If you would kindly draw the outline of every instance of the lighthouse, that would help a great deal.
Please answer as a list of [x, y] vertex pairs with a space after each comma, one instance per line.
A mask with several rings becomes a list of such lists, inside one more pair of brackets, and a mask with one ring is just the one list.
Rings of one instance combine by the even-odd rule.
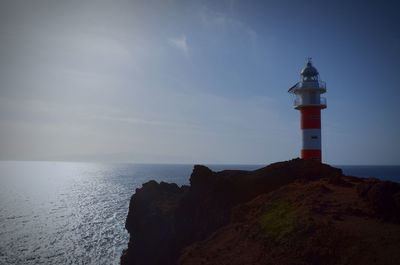
[[326, 99], [320, 95], [326, 92], [326, 83], [320, 80], [318, 71], [312, 64], [310, 57], [305, 67], [301, 72], [301, 80], [289, 89], [288, 92], [295, 95], [294, 108], [300, 111], [301, 119], [302, 143], [301, 158], [306, 159], [311, 159], [319, 161], [322, 161], [321, 144], [321, 109], [325, 109], [327, 106]]

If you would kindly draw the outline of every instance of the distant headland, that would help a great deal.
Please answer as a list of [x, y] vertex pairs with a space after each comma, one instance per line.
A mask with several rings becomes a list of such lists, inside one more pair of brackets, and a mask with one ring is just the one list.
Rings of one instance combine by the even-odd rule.
[[214, 172], [205, 166], [195, 165], [190, 178], [190, 186], [179, 186], [162, 182], [149, 181], [136, 191], [131, 199], [126, 224], [130, 237], [129, 243], [121, 258], [121, 265], [134, 264], [138, 265], [183, 264], [187, 265], [204, 264], [282, 264], [398, 264], [400, 257], [400, 183], [347, 176], [339, 169], [311, 160], [294, 159], [290, 161], [275, 163], [254, 171], [228, 170]]

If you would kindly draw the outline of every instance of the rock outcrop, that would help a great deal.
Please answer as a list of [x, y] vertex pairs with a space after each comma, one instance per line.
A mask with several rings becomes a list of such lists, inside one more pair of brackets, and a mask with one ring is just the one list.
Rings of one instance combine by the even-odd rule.
[[126, 224], [130, 237], [128, 248], [121, 257], [121, 264], [150, 264], [331, 264], [395, 264], [400, 258], [400, 254], [397, 250], [400, 246], [400, 184], [346, 176], [342, 174], [341, 170], [318, 162], [296, 159], [291, 161], [275, 163], [255, 171], [226, 170], [219, 172], [214, 172], [204, 166], [196, 165], [190, 178], [190, 186], [179, 187], [174, 184], [147, 182], [132, 196]]

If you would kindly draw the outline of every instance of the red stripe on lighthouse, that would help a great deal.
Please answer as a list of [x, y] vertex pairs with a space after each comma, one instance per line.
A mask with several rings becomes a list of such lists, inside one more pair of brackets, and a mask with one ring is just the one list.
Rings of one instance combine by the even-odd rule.
[[321, 161], [322, 159], [321, 150], [303, 150], [305, 149], [301, 150], [301, 157], [304, 159], [311, 159]]
[[[314, 133], [317, 135], [313, 135], [313, 130], [319, 130], [320, 132], [321, 126], [321, 108], [318, 106], [307, 106], [299, 109], [301, 114], [301, 127], [303, 135], [303, 148], [306, 147], [306, 148], [301, 150], [301, 157], [304, 159], [310, 159], [320, 161], [322, 161], [322, 157], [321, 153], [320, 144], [321, 138], [320, 140], [321, 133]], [[315, 141], [319, 141], [319, 148], [315, 148]], [[312, 145], [314, 148], [307, 149], [307, 147], [311, 147]]]
[[301, 129], [320, 129], [321, 127], [321, 111], [320, 107], [303, 107], [300, 109], [301, 115]]

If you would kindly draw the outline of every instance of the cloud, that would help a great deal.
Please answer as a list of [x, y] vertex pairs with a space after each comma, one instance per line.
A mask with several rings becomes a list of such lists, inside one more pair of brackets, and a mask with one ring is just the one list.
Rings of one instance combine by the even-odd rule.
[[248, 28], [247, 31], [248, 36], [250, 41], [254, 48], [255, 45], [257, 45], [258, 37], [257, 33], [252, 29], [250, 28]]
[[181, 35], [183, 36], [170, 38], [168, 40], [169, 44], [178, 49], [182, 51], [187, 58], [189, 55], [189, 47], [187, 41], [187, 39], [185, 35]]
[[253, 46], [257, 44], [258, 35], [256, 31], [248, 25], [243, 22], [239, 19], [233, 16], [233, 9], [234, 1], [230, 2], [229, 10], [226, 12], [218, 12], [210, 9], [206, 7], [200, 8], [200, 19], [203, 26], [215, 30], [219, 30], [220, 32], [227, 33], [238, 32], [245, 36], [248, 40]]

